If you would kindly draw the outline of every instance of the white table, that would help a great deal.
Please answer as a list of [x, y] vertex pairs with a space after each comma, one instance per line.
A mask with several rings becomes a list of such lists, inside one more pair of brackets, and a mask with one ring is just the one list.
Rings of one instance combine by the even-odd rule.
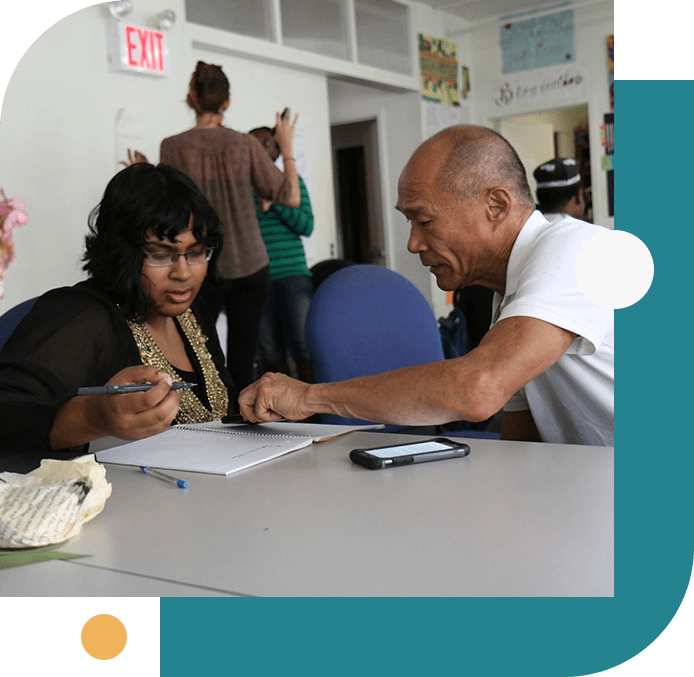
[[[225, 597], [232, 596], [227, 593], [128, 573], [109, 570], [87, 564], [88, 560], [53, 560], [11, 568], [0, 571], [0, 596], [46, 597], [67, 596], [79, 597], [86, 596], [111, 597]], [[69, 546], [63, 546], [62, 550], [69, 552]]]
[[[131, 585], [132, 594], [177, 596], [176, 584], [200, 589], [201, 593], [272, 596], [613, 596], [614, 449], [470, 439], [469, 457], [371, 472], [348, 459], [349, 449], [419, 439], [415, 436], [359, 432], [304, 449], [228, 477], [191, 473], [178, 473], [191, 484], [187, 491], [143, 474], [135, 467], [107, 465], [107, 479], [114, 487], [104, 511], [62, 549], [92, 557], [49, 563], [54, 570], [78, 569], [77, 576], [82, 577], [87, 566], [162, 583], [161, 589]], [[80, 594], [118, 594], [118, 581], [103, 577], [101, 583], [86, 581]], [[15, 595], [31, 594], [33, 575], [46, 564], [34, 564], [17, 576]]]

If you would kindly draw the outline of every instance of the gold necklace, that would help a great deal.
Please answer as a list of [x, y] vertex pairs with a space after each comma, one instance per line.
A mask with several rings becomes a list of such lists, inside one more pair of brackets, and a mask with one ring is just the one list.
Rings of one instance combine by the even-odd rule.
[[[189, 308], [186, 312], [176, 318], [193, 350], [202, 369], [207, 394], [212, 410], [206, 409], [200, 400], [191, 389], [183, 389], [179, 391], [180, 404], [175, 423], [192, 423], [219, 420], [227, 414], [228, 392], [220, 377], [213, 360], [205, 345], [207, 338], [202, 332], [191, 310]], [[138, 347], [143, 364], [156, 367], [177, 381], [183, 380], [163, 354], [145, 325], [127, 321]]]

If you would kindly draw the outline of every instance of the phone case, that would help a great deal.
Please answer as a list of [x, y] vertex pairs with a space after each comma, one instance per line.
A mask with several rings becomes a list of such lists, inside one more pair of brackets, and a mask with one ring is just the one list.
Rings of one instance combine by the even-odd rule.
[[352, 450], [349, 455], [350, 459], [355, 463], [370, 469], [374, 470], [383, 468], [385, 465], [385, 459], [381, 459], [368, 456], [363, 456], [359, 453], [365, 450]]
[[448, 458], [455, 458], [467, 456], [470, 452], [470, 448], [467, 444], [460, 442], [456, 442], [443, 438], [433, 438], [432, 441], [438, 441], [452, 445], [449, 450], [442, 450], [433, 454], [424, 454], [402, 455], [391, 458], [381, 458], [368, 454], [373, 449], [383, 449], [389, 446], [379, 447], [374, 447], [371, 449], [356, 449], [351, 451], [349, 455], [350, 459], [355, 463], [372, 470], [381, 469], [385, 467], [395, 467], [439, 460], [444, 460]]

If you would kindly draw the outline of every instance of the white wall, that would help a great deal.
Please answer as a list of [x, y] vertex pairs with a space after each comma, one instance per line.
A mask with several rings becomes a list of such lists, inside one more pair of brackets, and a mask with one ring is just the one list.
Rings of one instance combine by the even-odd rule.
[[[170, 78], [110, 72], [107, 65], [106, 29], [112, 19], [105, 5], [90, 7], [70, 15], [46, 31], [26, 53], [15, 70], [4, 99], [0, 127], [0, 175], [6, 195], [25, 200], [30, 223], [15, 230], [17, 265], [10, 265], [5, 276], [5, 296], [0, 301], [0, 315], [18, 302], [57, 286], [72, 284], [84, 278], [80, 264], [89, 211], [98, 203], [108, 181], [119, 168], [116, 159], [115, 123], [120, 108], [143, 113], [138, 130], [147, 141], [142, 149], [152, 161], [157, 161], [160, 139], [191, 127], [195, 118], [184, 102], [190, 76], [198, 58], [222, 65], [232, 84], [232, 103], [224, 124], [242, 129], [274, 123], [274, 112], [288, 106], [299, 113], [306, 136], [306, 151], [309, 188], [316, 219], [316, 241], [312, 249], [315, 259], [327, 258], [335, 229], [326, 78], [321, 75], [194, 49], [185, 23], [183, 0], [172, 0], [168, 5], [180, 18], [168, 35], [170, 43]], [[138, 0], [127, 22], [153, 28], [152, 18], [162, 9], [156, 0]]]
[[[82, 254], [87, 215], [98, 202], [106, 184], [116, 169], [114, 127], [118, 108], [122, 106], [137, 107], [154, 114], [149, 118], [151, 138], [158, 138], [181, 97], [181, 89], [175, 78], [163, 79], [112, 74], [107, 71], [106, 27], [110, 16], [104, 6], [95, 6], [70, 15], [45, 32], [26, 53], [15, 70], [5, 95], [0, 126], [0, 172], [6, 193], [26, 200], [29, 224], [15, 231], [17, 267], [9, 266], [5, 276], [5, 298], [0, 300], [0, 313], [27, 297], [35, 296], [51, 287], [73, 283], [82, 278], [79, 261]], [[176, 74], [188, 60], [172, 48], [171, 69]], [[170, 35], [173, 45], [180, 38], [180, 28], [176, 26]], [[136, 10], [133, 21], [145, 22]]]

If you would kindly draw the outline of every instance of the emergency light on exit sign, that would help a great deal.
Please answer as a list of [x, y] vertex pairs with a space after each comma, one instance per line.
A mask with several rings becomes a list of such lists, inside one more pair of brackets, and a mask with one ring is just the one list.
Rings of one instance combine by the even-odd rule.
[[159, 31], [126, 24], [122, 22], [117, 22], [109, 26], [109, 58], [111, 70], [120, 71], [128, 71], [166, 77], [168, 76], [168, 61], [169, 53], [168, 44], [165, 34]]

